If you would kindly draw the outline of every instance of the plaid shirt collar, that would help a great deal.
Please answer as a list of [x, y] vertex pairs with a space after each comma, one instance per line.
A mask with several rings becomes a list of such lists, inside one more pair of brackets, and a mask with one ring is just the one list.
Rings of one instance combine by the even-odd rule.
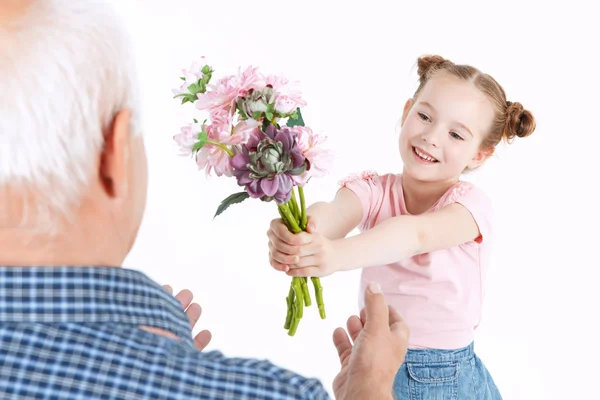
[[177, 335], [185, 344], [194, 347], [190, 323], [179, 302], [159, 285], [141, 272], [124, 268], [102, 267], [0, 267], [0, 323], [96, 323], [111, 322], [136, 327], [142, 325], [160, 328]]

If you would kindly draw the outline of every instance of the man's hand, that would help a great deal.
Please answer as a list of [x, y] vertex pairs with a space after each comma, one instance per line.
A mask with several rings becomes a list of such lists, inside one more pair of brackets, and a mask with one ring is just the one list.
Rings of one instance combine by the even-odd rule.
[[[202, 312], [202, 309], [198, 303], [192, 303], [193, 294], [189, 289], [184, 289], [178, 293], [175, 297], [180, 303], [188, 318], [192, 329], [194, 328], [200, 317]], [[194, 339], [194, 345], [197, 350], [202, 351], [210, 342], [212, 338], [211, 332], [207, 330], [203, 330], [198, 333]], [[174, 339], [179, 340], [177, 336], [170, 332], [158, 328], [146, 326], [142, 326], [141, 329], [145, 330], [152, 333]], [[171, 286], [167, 285], [162, 286], [170, 293], [173, 294], [173, 290]]]
[[[336, 329], [333, 336], [333, 341], [340, 358], [341, 368], [333, 383], [333, 388], [336, 399], [346, 400], [367, 398], [375, 400], [384, 399], [392, 399], [394, 377], [403, 362], [407, 350], [409, 334], [408, 327], [397, 312], [386, 304], [384, 297], [378, 284], [371, 283], [365, 293], [365, 307], [361, 312], [361, 317], [351, 316], [347, 322], [348, 334], [343, 328]], [[351, 344], [348, 333], [354, 345]]]

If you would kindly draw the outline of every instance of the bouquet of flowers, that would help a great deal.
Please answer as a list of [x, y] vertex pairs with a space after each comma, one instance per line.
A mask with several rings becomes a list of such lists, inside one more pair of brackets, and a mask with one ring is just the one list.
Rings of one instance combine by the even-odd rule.
[[[296, 233], [306, 230], [307, 220], [304, 187], [311, 177], [321, 177], [325, 175], [332, 159], [332, 152], [321, 147], [326, 137], [315, 134], [310, 128], [305, 126], [300, 109], [306, 105], [295, 83], [282, 76], [262, 75], [256, 67], [239, 68], [237, 74], [226, 76], [211, 84], [214, 69], [202, 58], [199, 62], [194, 62], [189, 70], [183, 70], [181, 87], [173, 90], [176, 99], [181, 99], [181, 104], [192, 103], [198, 109], [206, 112], [209, 118], [200, 123], [196, 120], [181, 129], [180, 133], [173, 137], [184, 156], [192, 156], [199, 169], [204, 169], [208, 177], [214, 172], [219, 177], [235, 177], [237, 184], [245, 189], [226, 197], [217, 208], [215, 218], [231, 205], [253, 198], [276, 203], [279, 214], [290, 231]], [[307, 278], [293, 277], [287, 298], [287, 312], [284, 328], [293, 336], [303, 315], [303, 308], [312, 304]], [[323, 290], [319, 278], [312, 277], [320, 318], [326, 319], [323, 297]]]

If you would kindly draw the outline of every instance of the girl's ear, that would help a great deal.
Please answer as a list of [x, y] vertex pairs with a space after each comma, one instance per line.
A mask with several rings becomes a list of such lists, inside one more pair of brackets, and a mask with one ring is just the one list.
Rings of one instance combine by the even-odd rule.
[[474, 169], [478, 167], [486, 161], [489, 157], [493, 155], [494, 151], [493, 147], [492, 149], [486, 150], [479, 150], [478, 152], [475, 156], [467, 166], [468, 169]]
[[413, 99], [408, 99], [405, 104], [404, 106], [401, 124], [401, 126], [403, 125], [411, 108], [412, 108], [413, 103]]

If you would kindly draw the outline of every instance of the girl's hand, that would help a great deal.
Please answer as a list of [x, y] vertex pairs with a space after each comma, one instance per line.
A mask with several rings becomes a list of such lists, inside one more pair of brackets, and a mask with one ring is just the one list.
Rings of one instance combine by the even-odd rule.
[[278, 271], [288, 272], [290, 269], [289, 265], [297, 264], [300, 260], [299, 256], [300, 246], [305, 245], [310, 243], [312, 239], [311, 235], [305, 232], [295, 234], [289, 231], [281, 218], [272, 219], [267, 235], [269, 239], [269, 261], [271, 266]]
[[268, 233], [271, 265], [276, 269], [286, 272], [289, 276], [300, 277], [323, 277], [332, 274], [340, 269], [337, 260], [336, 242], [329, 239], [317, 231], [318, 222], [313, 218], [309, 216], [308, 220], [307, 231], [296, 234], [290, 232], [280, 219], [272, 221], [271, 228]]

